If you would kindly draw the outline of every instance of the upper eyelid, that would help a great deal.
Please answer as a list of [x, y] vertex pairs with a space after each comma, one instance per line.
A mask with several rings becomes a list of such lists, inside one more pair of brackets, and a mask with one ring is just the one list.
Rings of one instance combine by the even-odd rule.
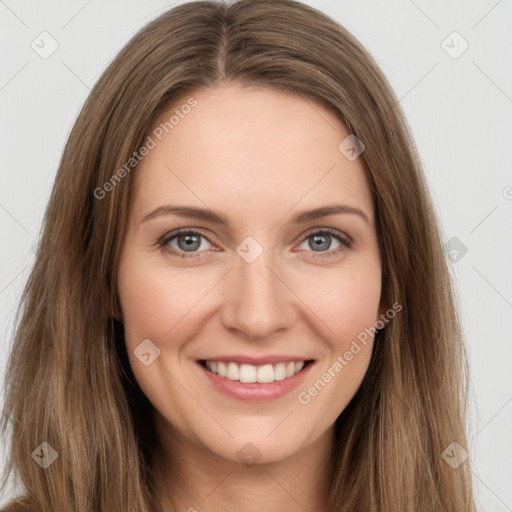
[[[210, 243], [217, 245], [210, 237], [202, 228], [185, 227], [183, 228], [178, 228], [164, 235], [160, 240], [161, 243], [167, 243], [181, 234], [192, 233], [196, 233], [202, 236]], [[354, 243], [354, 239], [350, 235], [339, 229], [327, 226], [317, 226], [308, 229], [298, 237], [301, 241], [307, 238], [313, 234], [325, 230], [332, 230], [342, 239], [346, 238], [345, 243], [352, 244]]]
[[160, 238], [160, 241], [164, 242], [168, 242], [170, 240], [175, 238], [181, 234], [196, 233], [202, 236], [206, 239], [211, 243], [215, 243], [209, 239], [212, 238], [204, 232], [201, 228], [178, 228], [175, 230], [173, 230], [167, 233]]

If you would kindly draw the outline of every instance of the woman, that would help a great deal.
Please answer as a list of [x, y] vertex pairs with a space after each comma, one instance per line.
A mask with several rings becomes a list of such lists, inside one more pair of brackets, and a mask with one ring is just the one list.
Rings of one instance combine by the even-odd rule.
[[191, 2], [169, 10], [138, 33], [111, 63], [90, 94], [68, 139], [48, 206], [37, 259], [25, 289], [6, 381], [4, 431], [12, 425], [9, 460], [4, 479], [13, 471], [27, 491], [8, 510], [111, 511], [215, 510], [474, 511], [464, 426], [467, 364], [437, 223], [417, 153], [394, 93], [367, 51], [344, 28], [316, 10], [295, 1], [242, 0], [231, 5], [215, 2]]

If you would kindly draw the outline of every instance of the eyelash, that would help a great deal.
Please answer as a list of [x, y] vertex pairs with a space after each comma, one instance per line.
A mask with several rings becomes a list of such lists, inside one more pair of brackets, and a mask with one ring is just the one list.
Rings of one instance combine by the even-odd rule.
[[[300, 243], [302, 243], [309, 238], [313, 236], [327, 234], [332, 236], [338, 240], [341, 244], [339, 248], [326, 252], [313, 255], [313, 258], [324, 257], [332, 257], [337, 255], [343, 251], [352, 247], [353, 242], [351, 238], [339, 231], [329, 228], [320, 228], [315, 231], [310, 232], [306, 234]], [[158, 243], [159, 247], [164, 251], [174, 257], [182, 259], [189, 258], [198, 258], [197, 253], [186, 254], [169, 248], [168, 243], [173, 239], [180, 235], [187, 234], [197, 235], [206, 239], [209, 243], [214, 244], [204, 234], [196, 230], [188, 228], [181, 228], [163, 237]]]

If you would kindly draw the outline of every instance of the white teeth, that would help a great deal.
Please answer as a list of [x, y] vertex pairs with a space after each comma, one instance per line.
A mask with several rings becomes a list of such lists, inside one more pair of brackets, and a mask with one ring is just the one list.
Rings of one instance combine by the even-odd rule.
[[303, 369], [305, 361], [298, 362], [280, 363], [274, 365], [268, 364], [261, 366], [255, 366], [247, 364], [243, 364], [239, 365], [233, 362], [226, 363], [224, 362], [206, 361], [205, 365], [207, 369], [221, 377], [245, 383], [269, 383], [291, 377]]
[[282, 380], [286, 378], [286, 368], [284, 364], [285, 363], [278, 363], [274, 368], [274, 380]]
[[261, 383], [269, 383], [274, 381], [274, 369], [272, 365], [270, 364], [266, 364], [268, 365], [260, 366], [257, 369], [257, 381]]
[[[240, 372], [239, 381], [246, 383], [253, 383], [257, 381], [257, 370], [254, 366], [246, 364], [242, 364], [240, 367]], [[235, 364], [234, 362], [230, 364]]]
[[220, 361], [217, 365], [217, 374], [222, 377], [226, 377], [226, 367], [225, 363], [221, 362]]
[[239, 380], [240, 371], [239, 370], [239, 366], [235, 363], [231, 362], [227, 364], [226, 377], [227, 378], [231, 380]]

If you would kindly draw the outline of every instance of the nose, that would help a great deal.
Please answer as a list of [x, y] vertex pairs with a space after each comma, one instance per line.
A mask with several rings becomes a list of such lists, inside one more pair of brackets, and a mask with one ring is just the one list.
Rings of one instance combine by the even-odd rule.
[[248, 263], [242, 258], [236, 257], [233, 269], [229, 272], [223, 285], [225, 290], [221, 316], [222, 322], [226, 329], [240, 332], [251, 341], [268, 339], [275, 333], [281, 331], [280, 335], [296, 321], [297, 304], [298, 300], [286, 282], [286, 272], [277, 264], [270, 250], [265, 250], [255, 261]]

